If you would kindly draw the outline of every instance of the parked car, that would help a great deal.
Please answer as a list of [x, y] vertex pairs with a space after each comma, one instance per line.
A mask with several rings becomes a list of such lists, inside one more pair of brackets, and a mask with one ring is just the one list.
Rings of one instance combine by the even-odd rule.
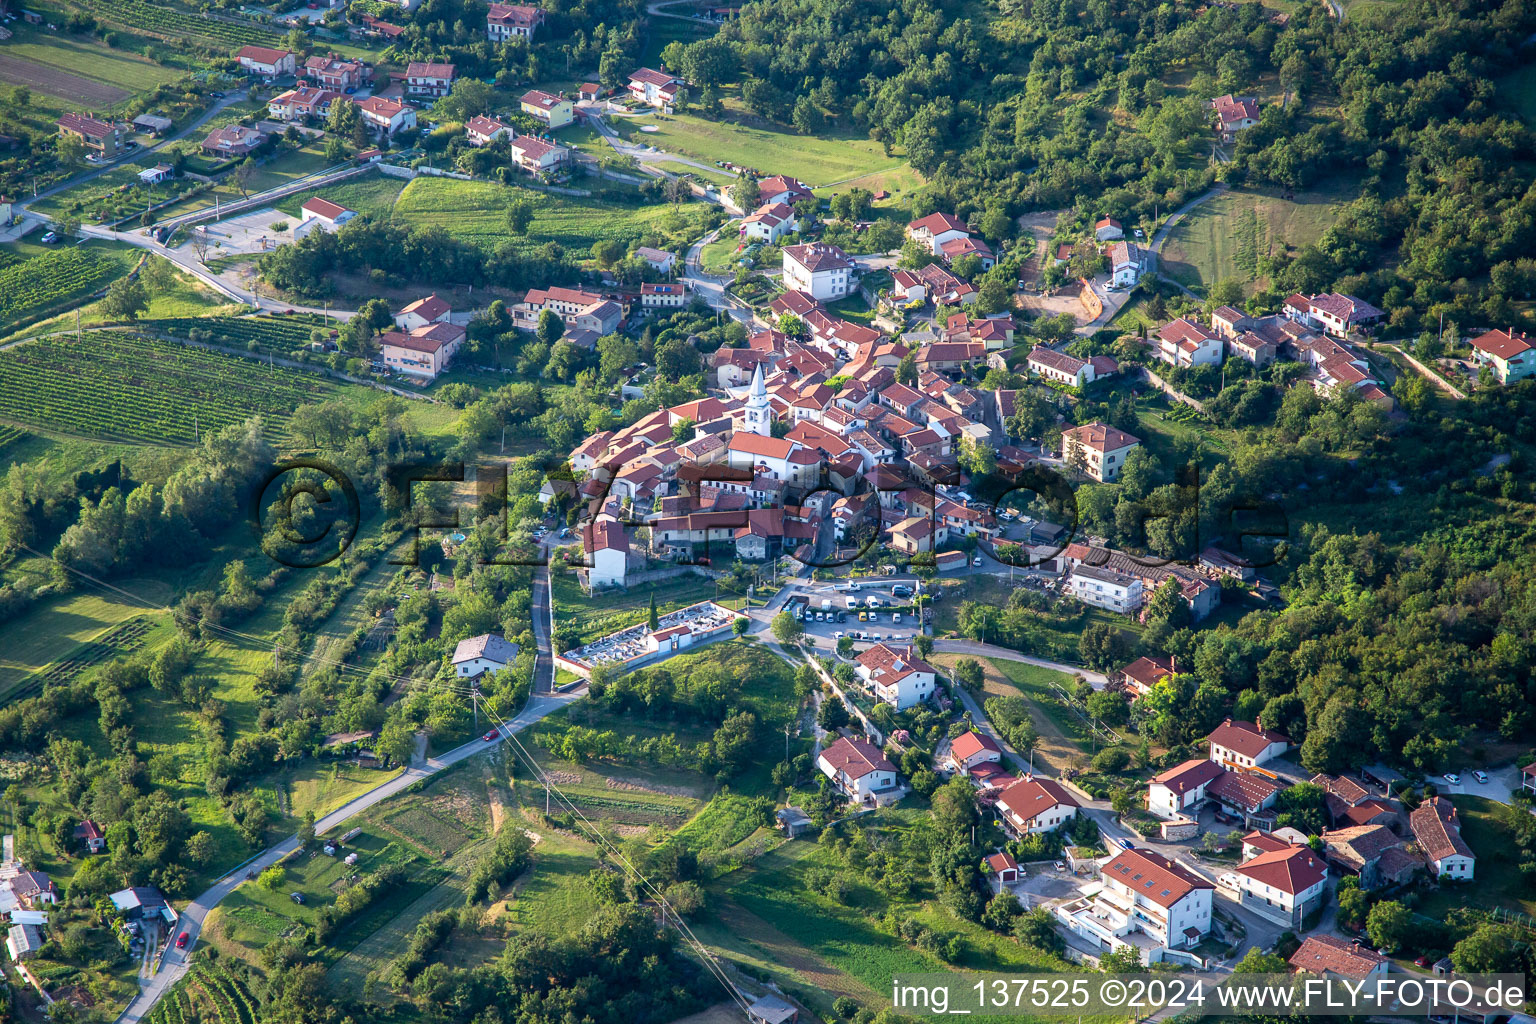
[[482, 737], [484, 741], [492, 741], [499, 738], [499, 729], [493, 728]]
[[982, 558], [978, 555], [973, 558], [972, 563], [973, 567], [981, 567], [983, 563]]
[[1483, 770], [1477, 770], [1472, 773], [1476, 781], [1480, 784], [1487, 784], [1489, 777]]
[[1054, 864], [1054, 868], [1058, 871], [1064, 871], [1068, 868], [1065, 863], [1061, 861], [1056, 861]]
[[1428, 956], [1419, 956], [1414, 961], [1415, 965], [1422, 968], [1427, 968], [1432, 966], [1433, 960]]
[[295, 892], [290, 893], [290, 897], [296, 904], [302, 904], [306, 901], [303, 893], [295, 891]]
[[188, 932], [183, 931], [176, 939], [176, 948], [181, 949], [185, 948], [190, 940], [190, 936]]
[[45, 244], [50, 244], [57, 241], [58, 237], [57, 233], [53, 231], [49, 231], [42, 236], [41, 242]]
[[845, 633], [842, 631], [837, 631], [833, 633], [834, 638], [839, 640], [845, 636]]
[[1442, 778], [1447, 782], [1453, 785], [1458, 785], [1461, 781], [1459, 775], [1452, 773], [1445, 773]]

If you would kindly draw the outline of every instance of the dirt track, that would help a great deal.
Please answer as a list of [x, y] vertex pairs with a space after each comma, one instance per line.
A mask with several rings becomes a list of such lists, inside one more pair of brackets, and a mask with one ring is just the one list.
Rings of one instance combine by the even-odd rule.
[[28, 60], [0, 53], [0, 81], [26, 86], [57, 97], [91, 107], [111, 106], [133, 95], [129, 91]]

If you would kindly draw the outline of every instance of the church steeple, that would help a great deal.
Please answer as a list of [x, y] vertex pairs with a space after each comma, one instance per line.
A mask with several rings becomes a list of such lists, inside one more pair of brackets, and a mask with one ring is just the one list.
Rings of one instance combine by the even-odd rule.
[[755, 368], [744, 413], [743, 430], [764, 436], [771, 436], [771, 412], [761, 362]]

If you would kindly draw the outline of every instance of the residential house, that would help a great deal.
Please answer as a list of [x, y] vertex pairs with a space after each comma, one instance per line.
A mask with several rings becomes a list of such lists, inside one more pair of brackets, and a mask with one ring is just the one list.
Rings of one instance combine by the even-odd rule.
[[513, 663], [518, 652], [517, 645], [496, 634], [488, 633], [458, 641], [452, 660], [455, 676], [459, 678], [475, 678], [483, 674], [501, 671]]
[[519, 4], [511, 4], [492, 2], [490, 6], [487, 21], [486, 36], [492, 43], [501, 43], [513, 38], [531, 39], [545, 20], [545, 12], [541, 7]]
[[469, 119], [465, 125], [467, 142], [476, 147], [488, 145], [500, 139], [511, 139], [516, 133], [512, 126], [496, 118], [484, 115], [478, 115]]
[[669, 74], [649, 68], [640, 68], [628, 77], [628, 91], [638, 101], [667, 110], [675, 97], [677, 89], [683, 84], [681, 79]]
[[831, 780], [836, 787], [856, 803], [885, 804], [900, 798], [901, 792], [896, 768], [879, 749], [864, 738], [839, 737], [835, 742], [823, 749], [817, 760], [818, 769]]
[[329, 115], [331, 104], [340, 94], [333, 90], [308, 86], [300, 86], [277, 95], [268, 101], [268, 116], [284, 121], [299, 121], [309, 118], [323, 118]]
[[1085, 604], [1127, 615], [1133, 614], [1141, 608], [1144, 600], [1144, 590], [1142, 582], [1134, 576], [1104, 567], [1084, 565], [1076, 566], [1070, 573], [1068, 580], [1068, 593]]
[[1159, 680], [1174, 673], [1174, 661], [1172, 657], [1152, 656], [1144, 656], [1129, 664], [1117, 674], [1118, 680], [1132, 699], [1146, 695]]
[[892, 549], [909, 555], [931, 552], [948, 541], [949, 537], [947, 528], [934, 522], [930, 516], [913, 516], [901, 520], [889, 528], [889, 542]]
[[530, 90], [520, 98], [520, 110], [554, 129], [571, 124], [575, 118], [573, 101], [561, 95], [540, 90]]
[[1386, 315], [1383, 311], [1356, 297], [1331, 293], [1324, 293], [1311, 296], [1293, 294], [1285, 300], [1282, 311], [1288, 318], [1338, 338], [1345, 338], [1350, 331], [1368, 332], [1369, 328], [1384, 319]]
[[1028, 355], [1026, 364], [1030, 372], [1045, 379], [1074, 387], [1080, 387], [1095, 380], [1095, 370], [1091, 361], [1078, 358], [1063, 352], [1037, 345]]
[[318, 226], [328, 230], [334, 230], [356, 217], [356, 212], [319, 197], [312, 197], [301, 206], [301, 225], [312, 221]]
[[1107, 246], [1106, 255], [1110, 265], [1110, 286], [1116, 288], [1129, 288], [1135, 286], [1141, 276], [1150, 269], [1154, 257], [1135, 242], [1121, 240], [1112, 242]]
[[1274, 815], [1272, 809], [1278, 794], [1285, 788], [1279, 782], [1258, 771], [1241, 771], [1227, 770], [1207, 787], [1207, 797], [1217, 802], [1225, 812], [1237, 816], [1249, 827], [1272, 827]]
[[670, 275], [677, 263], [677, 254], [646, 246], [642, 246], [637, 248], [632, 255], [643, 260], [657, 272]]
[[112, 161], [122, 155], [124, 140], [122, 130], [116, 123], [74, 113], [65, 113], [56, 121], [61, 135], [79, 139], [83, 145], [87, 155], [101, 161]]
[[[1132, 944], [1123, 937], [1135, 931], [1146, 935], [1163, 948], [1178, 949], [1194, 947], [1210, 932], [1214, 885], [1178, 863], [1153, 852], [1138, 849], [1122, 851], [1100, 869], [1101, 890], [1092, 897], [1071, 902], [1056, 908], [1057, 918], [1075, 932], [1093, 942], [1095, 947], [1108, 951]], [[1150, 959], [1150, 951], [1143, 951], [1143, 959]]]
[[58, 889], [46, 872], [25, 869], [17, 872], [7, 883], [19, 905], [27, 909], [36, 909], [42, 906], [55, 904], [58, 899]]
[[641, 307], [647, 310], [670, 309], [679, 309], [685, 307], [689, 300], [689, 291], [686, 282], [679, 281], [675, 282], [653, 283], [648, 282], [641, 285]]
[[436, 323], [449, 323], [451, 318], [451, 306], [434, 292], [405, 306], [394, 317], [395, 324], [401, 331], [409, 331]]
[[991, 737], [973, 730], [968, 730], [950, 742], [948, 761], [955, 772], [965, 772], [976, 766], [986, 763], [1000, 763], [1002, 754], [999, 746]]
[[967, 341], [942, 341], [922, 346], [915, 354], [916, 367], [920, 373], [926, 372], [953, 373], [961, 371], [985, 358], [986, 353], [984, 343]]
[[[170, 164], [160, 163], [137, 173], [141, 184], [152, 185], [173, 179], [175, 175], [175, 170]], [[8, 223], [9, 219], [8, 203], [0, 196], [0, 224]]]
[[1149, 784], [1147, 798], [1148, 811], [1157, 817], [1166, 819], [1196, 811], [1206, 799], [1209, 785], [1224, 774], [1224, 769], [1208, 759], [1196, 759], [1184, 762], [1153, 777]]
[[810, 187], [797, 179], [782, 175], [773, 175], [759, 180], [759, 201], [763, 204], [783, 203], [792, 206], [802, 200], [814, 198]]
[[1202, 326], [1193, 319], [1187, 317], [1174, 320], [1158, 329], [1155, 353], [1160, 359], [1172, 365], [1186, 368], [1201, 365], [1219, 365], [1223, 359], [1224, 347], [1222, 338], [1213, 331]]
[[1246, 909], [1291, 929], [1298, 929], [1309, 914], [1321, 907], [1327, 891], [1328, 869], [1323, 857], [1305, 845], [1288, 845], [1283, 849], [1266, 851], [1242, 862], [1224, 879], [1235, 884], [1240, 904]]
[[1239, 132], [1258, 124], [1260, 112], [1256, 97], [1238, 97], [1228, 94], [1207, 102], [1207, 106], [1214, 111], [1215, 126], [1222, 142], [1232, 144]]
[[356, 104], [359, 113], [366, 124], [375, 130], [390, 135], [415, 128], [417, 124], [416, 109], [406, 103], [377, 96], [372, 96]]
[[[616, 302], [594, 293], [556, 286], [543, 289], [534, 289], [528, 292], [523, 301], [515, 304], [512, 311], [515, 326], [527, 330], [535, 330], [541, 312], [548, 308], [561, 317], [566, 326], [597, 331], [600, 337], [610, 334], [618, 329], [623, 320], [622, 307]], [[517, 141], [521, 141], [527, 137], [521, 135]]]
[[1524, 331], [1517, 332], [1511, 327], [1503, 330], [1492, 330], [1470, 340], [1474, 362], [1489, 368], [1499, 383], [1505, 385], [1536, 374], [1536, 347]]
[[1118, 220], [1107, 216], [1094, 223], [1094, 235], [1096, 242], [1105, 242], [1119, 240], [1125, 238], [1123, 226]]
[[435, 62], [408, 62], [405, 78], [405, 91], [409, 96], [435, 98], [448, 95], [451, 90], [456, 71], [454, 64]]
[[1424, 861], [1404, 848], [1404, 841], [1385, 825], [1374, 824], [1353, 826], [1324, 831], [1320, 838], [1324, 845], [1324, 857], [1338, 870], [1359, 875], [1361, 889], [1374, 889], [1407, 881], [1415, 871], [1424, 867]]
[[294, 75], [296, 70], [295, 56], [291, 51], [258, 46], [245, 46], [238, 51], [236, 55], [239, 65], [247, 74], [260, 76], [268, 80], [284, 75]]
[[1434, 875], [1438, 877], [1466, 881], [1473, 880], [1476, 856], [1462, 837], [1456, 809], [1449, 799], [1437, 795], [1426, 800], [1409, 815], [1409, 826]]
[[89, 853], [94, 854], [103, 852], [106, 848], [106, 841], [104, 835], [98, 825], [92, 819], [86, 819], [75, 827], [73, 834], [75, 839], [81, 841]]
[[1325, 934], [1308, 935], [1287, 961], [1294, 970], [1322, 976], [1333, 976], [1355, 979], [1384, 976], [1390, 970], [1390, 960], [1365, 946], [1358, 940], [1351, 941]]
[[995, 805], [1004, 829], [1015, 835], [1024, 835], [1057, 829], [1076, 816], [1080, 805], [1061, 785], [1053, 780], [1027, 776], [1006, 787], [997, 798]]
[[416, 328], [409, 331], [390, 331], [378, 335], [382, 360], [388, 369], [429, 381], [434, 380], [447, 366], [456, 354], [467, 333], [464, 327], [443, 322]]
[[977, 290], [973, 285], [960, 279], [939, 264], [931, 264], [916, 270], [898, 269], [892, 275], [892, 288], [890, 294], [893, 301], [902, 304], [932, 302], [937, 305], [969, 305], [976, 300]]
[[914, 654], [910, 648], [900, 650], [882, 643], [877, 643], [859, 654], [855, 660], [857, 674], [871, 686], [877, 698], [899, 711], [915, 706], [927, 700], [935, 689], [937, 674], [933, 667]]
[[940, 257], [945, 243], [970, 237], [970, 230], [966, 224], [950, 214], [939, 212], [913, 221], [908, 224], [905, 231], [907, 237], [921, 245], [933, 255]]
[[368, 66], [361, 61], [352, 61], [341, 58], [335, 54], [325, 55], [313, 55], [305, 61], [302, 71], [303, 77], [310, 79], [322, 88], [343, 93], [363, 85], [368, 74]]
[[1141, 444], [1139, 438], [1101, 422], [1094, 422], [1069, 429], [1062, 433], [1063, 457], [1068, 465], [1080, 467], [1087, 476], [1099, 482], [1111, 482], [1117, 479], [1129, 452]]
[[853, 292], [857, 276], [857, 268], [854, 260], [838, 246], [817, 242], [784, 247], [783, 252], [783, 286], [787, 289], [803, 292], [817, 301], [828, 301], [842, 298]]
[[201, 143], [201, 151], [207, 155], [225, 158], [245, 157], [262, 146], [266, 139], [262, 132], [255, 128], [235, 124], [213, 130]]
[[532, 173], [547, 173], [558, 169], [567, 163], [570, 157], [570, 150], [565, 147], [527, 135], [519, 135], [512, 138], [509, 144], [511, 155], [518, 166]]
[[783, 236], [799, 230], [799, 223], [795, 216], [793, 209], [788, 204], [780, 203], [766, 203], [742, 220], [738, 233], [741, 238], [756, 241], [775, 243]]
[[1245, 769], [1257, 767], [1288, 750], [1290, 746], [1289, 738], [1282, 733], [1264, 729], [1260, 724], [1228, 718], [1209, 735], [1209, 760], [1228, 767]]
[[989, 269], [996, 264], [995, 254], [981, 238], [969, 237], [953, 239], [941, 245], [939, 254], [948, 264], [953, 265], [957, 260], [969, 256], [973, 256], [978, 259], [983, 270]]

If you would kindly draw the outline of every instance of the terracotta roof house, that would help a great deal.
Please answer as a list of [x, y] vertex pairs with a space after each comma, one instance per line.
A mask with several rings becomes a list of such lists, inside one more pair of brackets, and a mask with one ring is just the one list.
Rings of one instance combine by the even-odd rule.
[[1493, 330], [1469, 340], [1476, 363], [1487, 366], [1499, 382], [1506, 385], [1536, 373], [1536, 345], [1524, 331], [1517, 332], [1512, 327], [1502, 330]]
[[1409, 825], [1434, 874], [1441, 877], [1470, 881], [1474, 877], [1475, 855], [1462, 837], [1456, 809], [1449, 799], [1442, 796], [1435, 796], [1426, 800], [1409, 815]]
[[1099, 482], [1110, 482], [1117, 479], [1129, 452], [1141, 443], [1139, 438], [1101, 422], [1095, 422], [1071, 428], [1062, 432], [1063, 457], [1070, 463], [1080, 464], [1084, 473]]
[[1126, 666], [1118, 674], [1126, 689], [1133, 698], [1146, 695], [1156, 683], [1174, 672], [1174, 661], [1171, 657], [1155, 656], [1144, 656]]
[[1163, 818], [1171, 818], [1197, 807], [1205, 800], [1209, 786], [1224, 774], [1224, 768], [1207, 759], [1193, 759], [1170, 768], [1153, 777], [1148, 784], [1148, 811], [1154, 815]]
[[823, 750], [818, 758], [818, 768], [855, 802], [888, 802], [892, 797], [899, 798], [901, 792], [895, 767], [880, 750], [863, 737], [841, 737]]
[[1292, 928], [1298, 927], [1304, 918], [1322, 904], [1326, 896], [1328, 870], [1323, 858], [1305, 845], [1293, 845], [1284, 849], [1264, 852], [1238, 865], [1231, 875], [1241, 896], [1241, 904], [1247, 909]]
[[1228, 719], [1208, 736], [1211, 760], [1241, 768], [1257, 767], [1289, 749], [1290, 741], [1284, 734], [1263, 728], [1255, 723]]
[[950, 742], [950, 760], [957, 771], [964, 771], [975, 765], [986, 762], [999, 762], [1001, 758], [1001, 751], [997, 743], [990, 737], [972, 730], [968, 730]]
[[1321, 975], [1333, 975], [1351, 978], [1363, 978], [1388, 973], [1390, 961], [1357, 941], [1351, 942], [1331, 935], [1313, 935], [1307, 937], [1287, 962], [1296, 970]]
[[463, 678], [474, 677], [486, 672], [501, 671], [514, 661], [518, 650], [517, 645], [496, 634], [488, 633], [462, 640], [457, 644], [452, 660], [456, 676]]
[[1053, 780], [1027, 776], [1003, 790], [997, 799], [996, 806], [1005, 828], [1018, 835], [1048, 831], [1058, 828], [1076, 815], [1080, 805], [1061, 785]]

